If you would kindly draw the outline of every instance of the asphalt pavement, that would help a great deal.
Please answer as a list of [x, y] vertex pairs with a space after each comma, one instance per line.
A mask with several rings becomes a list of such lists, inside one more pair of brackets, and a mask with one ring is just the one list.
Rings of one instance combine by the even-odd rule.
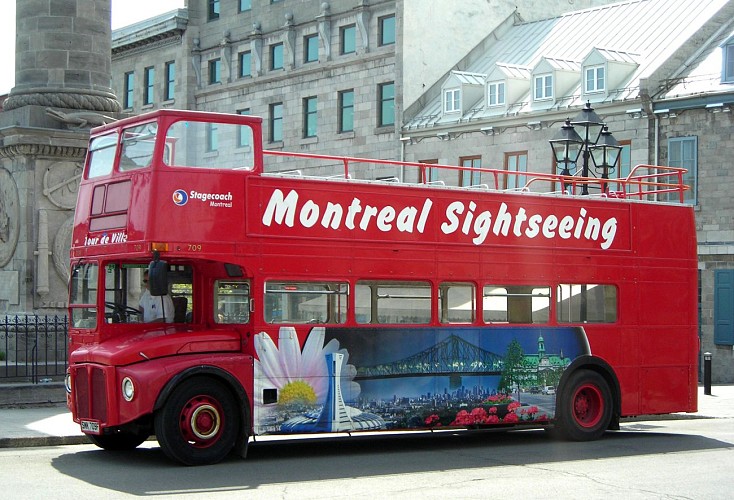
[[[55, 402], [14, 405], [6, 405], [0, 408], [0, 448], [39, 446], [53, 446], [71, 444], [86, 444], [90, 442], [81, 431], [78, 424], [74, 423], [70, 413], [64, 404]], [[719, 385], [711, 387], [711, 395], [705, 395], [704, 387], [699, 387], [698, 413], [679, 413], [662, 416], [637, 417], [636, 420], [658, 419], [711, 418], [734, 418], [734, 385]]]

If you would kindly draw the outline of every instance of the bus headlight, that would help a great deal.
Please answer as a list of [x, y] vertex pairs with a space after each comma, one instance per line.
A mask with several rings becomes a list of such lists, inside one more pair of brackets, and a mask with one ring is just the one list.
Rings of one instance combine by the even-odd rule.
[[72, 390], [71, 381], [71, 376], [70, 371], [67, 371], [65, 375], [64, 384], [67, 394], [71, 394]]
[[125, 377], [122, 381], [122, 395], [126, 401], [132, 401], [135, 393], [135, 389], [133, 381], [130, 377]]

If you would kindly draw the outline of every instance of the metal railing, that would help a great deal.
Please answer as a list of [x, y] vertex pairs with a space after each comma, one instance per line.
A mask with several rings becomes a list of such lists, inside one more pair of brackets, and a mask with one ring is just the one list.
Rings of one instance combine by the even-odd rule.
[[64, 316], [17, 315], [0, 317], [0, 380], [4, 381], [31, 382], [35, 384], [46, 382], [52, 377], [63, 377], [66, 371], [68, 346], [68, 318]]

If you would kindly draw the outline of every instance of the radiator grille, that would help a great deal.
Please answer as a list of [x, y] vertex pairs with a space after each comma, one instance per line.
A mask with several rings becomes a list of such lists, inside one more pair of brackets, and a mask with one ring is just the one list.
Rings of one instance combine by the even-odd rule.
[[107, 420], [106, 377], [103, 369], [96, 367], [87, 365], [76, 368], [74, 375], [74, 393], [78, 418], [85, 419], [92, 419], [104, 422]]

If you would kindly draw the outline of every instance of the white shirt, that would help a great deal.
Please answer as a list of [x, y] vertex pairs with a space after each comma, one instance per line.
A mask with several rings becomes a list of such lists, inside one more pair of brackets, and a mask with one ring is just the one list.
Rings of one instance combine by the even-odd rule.
[[150, 322], [162, 319], [165, 311], [165, 323], [172, 323], [174, 316], [174, 306], [170, 295], [156, 296], [152, 296], [147, 288], [140, 297], [139, 306], [143, 311], [143, 322]]

